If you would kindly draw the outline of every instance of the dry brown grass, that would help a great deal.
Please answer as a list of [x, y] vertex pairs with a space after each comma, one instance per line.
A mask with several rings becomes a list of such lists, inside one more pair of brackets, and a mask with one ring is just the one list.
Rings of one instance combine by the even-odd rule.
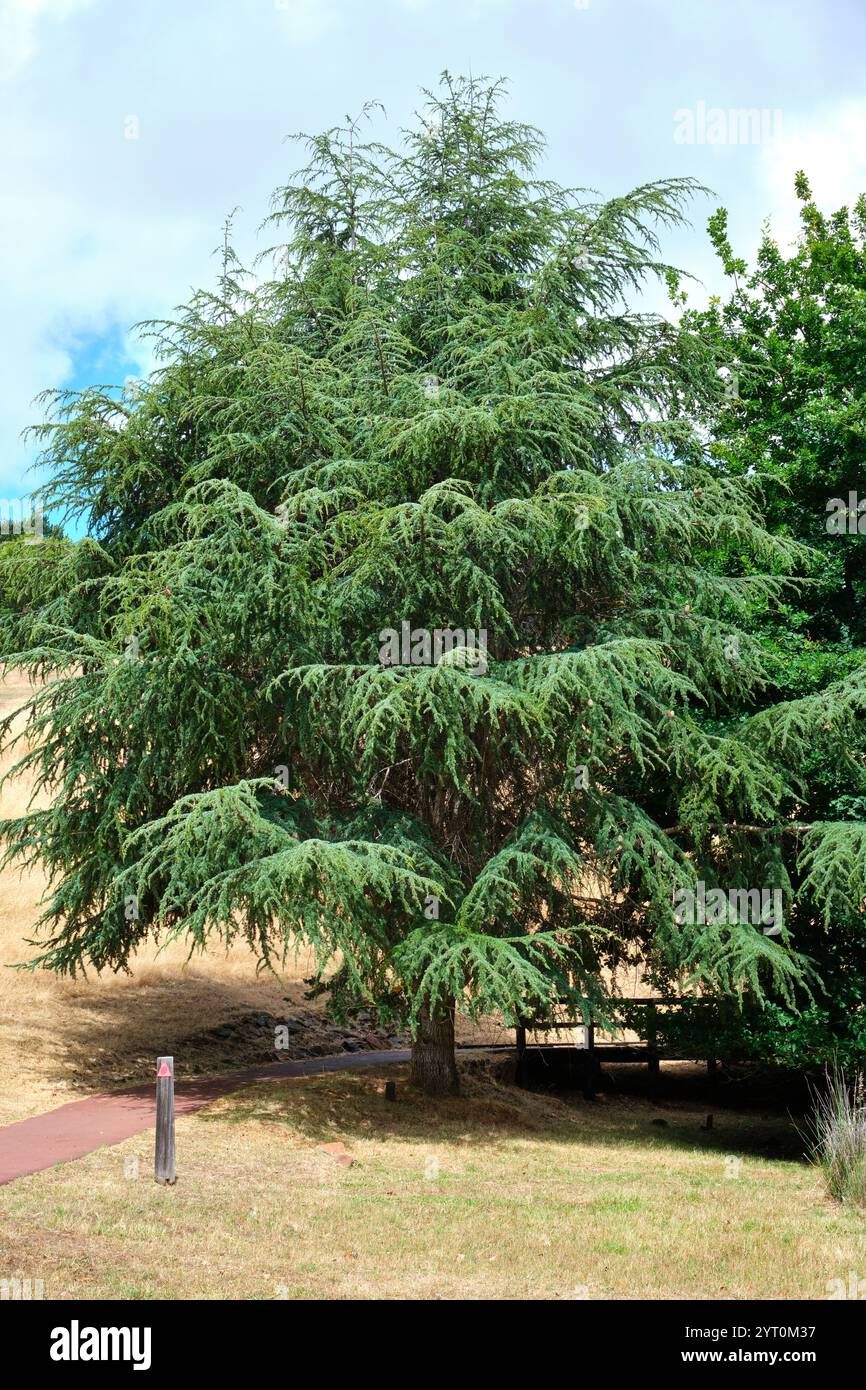
[[[660, 1111], [644, 1102], [572, 1103], [520, 1092], [475, 1075], [466, 1098], [433, 1104], [414, 1095], [396, 1068], [377, 1074], [332, 1075], [268, 1085], [227, 1098], [178, 1124], [179, 1181], [173, 1189], [152, 1182], [151, 1134], [0, 1188], [1, 1276], [44, 1280], [46, 1298], [232, 1299], [411, 1298], [824, 1298], [828, 1280], [865, 1267], [866, 1239], [862, 1218], [825, 1200], [817, 1175], [799, 1160], [777, 1157], [790, 1141], [790, 1128], [781, 1121], [717, 1112], [713, 1131], [701, 1131], [698, 1107], [666, 1108], [666, 1128], [653, 1124]], [[317, 1146], [342, 1138], [358, 1162], [343, 1170]], [[382, 1095], [385, 1077], [398, 1077], [398, 1103], [389, 1105]], [[739, 1177], [730, 1177], [729, 1155], [740, 1158]], [[138, 1180], [125, 1176], [132, 1158], [140, 1164]]]

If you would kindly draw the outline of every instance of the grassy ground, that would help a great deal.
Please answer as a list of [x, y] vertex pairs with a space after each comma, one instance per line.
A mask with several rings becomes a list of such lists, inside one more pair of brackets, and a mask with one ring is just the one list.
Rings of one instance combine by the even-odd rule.
[[[793, 1156], [790, 1125], [779, 1119], [717, 1112], [712, 1132], [700, 1128], [705, 1106], [659, 1107], [635, 1100], [567, 1102], [517, 1091], [481, 1074], [470, 1078], [466, 1098], [433, 1104], [413, 1095], [397, 1068], [378, 1074], [333, 1075], [269, 1085], [238, 1094], [178, 1123], [179, 1182], [170, 1190], [152, 1183], [151, 1134], [0, 1188], [0, 1236], [5, 1276], [44, 1280], [46, 1298], [234, 1299], [385, 1298], [825, 1298], [828, 1280], [866, 1266], [866, 1223], [863, 1216], [828, 1202], [814, 1172]], [[318, 1145], [342, 1139], [358, 1161], [342, 1169]], [[398, 1103], [383, 1099], [385, 1076], [398, 1078]]]

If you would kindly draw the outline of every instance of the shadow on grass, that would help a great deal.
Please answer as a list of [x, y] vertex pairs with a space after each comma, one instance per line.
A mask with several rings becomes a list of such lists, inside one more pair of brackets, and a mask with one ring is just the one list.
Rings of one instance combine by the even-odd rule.
[[[201, 1115], [200, 1120], [242, 1125], [259, 1123], [320, 1144], [343, 1139], [350, 1151], [355, 1141], [448, 1143], [463, 1146], [506, 1147], [526, 1139], [578, 1147], [596, 1144], [632, 1151], [675, 1149], [730, 1157], [803, 1162], [803, 1144], [791, 1120], [782, 1114], [763, 1116], [669, 1101], [662, 1110], [650, 1101], [628, 1095], [592, 1101], [575, 1094], [559, 1095], [522, 1090], [492, 1077], [482, 1066], [465, 1068], [461, 1098], [428, 1099], [410, 1086], [406, 1066], [388, 1067], [380, 1070], [313, 1076], [251, 1087], [224, 1097], [218, 1108]], [[396, 1081], [397, 1101], [385, 1099], [386, 1081]], [[713, 1113], [712, 1128], [706, 1128], [706, 1116]]]
[[[178, 974], [91, 994], [73, 995], [54, 1002], [53, 1010], [63, 1022], [51, 1028], [55, 1038], [50, 1074], [78, 1094], [99, 1092], [152, 1079], [157, 1056], [174, 1055], [178, 1079], [216, 1073], [280, 1060], [273, 1046], [273, 1030], [262, 1029], [260, 1036], [240, 1036], [229, 1026], [247, 1016], [276, 1009], [291, 1010], [296, 1006], [280, 1002], [279, 988], [284, 995], [301, 992], [285, 984], [266, 994], [249, 980]], [[24, 1029], [23, 1046], [43, 1054], [46, 1047], [46, 1019], [41, 1016]], [[223, 1026], [230, 1035], [223, 1039], [212, 1035]]]

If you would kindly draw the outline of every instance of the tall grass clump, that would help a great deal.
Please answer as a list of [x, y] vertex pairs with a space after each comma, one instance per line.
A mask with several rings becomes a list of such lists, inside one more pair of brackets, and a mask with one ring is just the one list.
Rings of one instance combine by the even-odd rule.
[[841, 1067], [837, 1066], [826, 1071], [826, 1084], [822, 1089], [813, 1091], [813, 1110], [803, 1134], [809, 1142], [809, 1159], [822, 1170], [830, 1194], [837, 1200], [866, 1207], [866, 1104], [864, 1100], [864, 1075], [858, 1071], [849, 1081]]

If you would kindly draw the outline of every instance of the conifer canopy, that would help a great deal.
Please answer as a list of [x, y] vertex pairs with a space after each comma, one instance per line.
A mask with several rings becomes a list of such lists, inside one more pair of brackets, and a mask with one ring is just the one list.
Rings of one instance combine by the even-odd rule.
[[[765, 529], [759, 473], [731, 477], [708, 455], [698, 422], [725, 400], [713, 336], [630, 307], [645, 285], [675, 276], [660, 245], [699, 188], [686, 179], [663, 179], [607, 201], [539, 179], [542, 136], [506, 115], [503, 84], [445, 77], [392, 150], [368, 136], [378, 110], [304, 141], [308, 162], [273, 199], [267, 252], [250, 275], [234, 255], [227, 221], [216, 289], [196, 294], [171, 322], [152, 322], [159, 369], [124, 389], [53, 393], [42, 426], [45, 511], [87, 521], [88, 538], [0, 548], [4, 659], [41, 681], [29, 705], [21, 762], [52, 803], [5, 824], [7, 856], [44, 865], [52, 876], [33, 964], [64, 972], [123, 967], [144, 938], [182, 938], [193, 949], [242, 936], [275, 969], [298, 944], [315, 949], [321, 988], [339, 1013], [362, 1003], [413, 1026], [454, 1013], [545, 1016], [562, 1000], [605, 1017], [608, 970], [638, 960], [658, 986], [790, 997], [810, 976], [804, 955], [751, 921], [676, 922], [673, 894], [698, 882], [792, 890], [779, 845], [796, 820], [798, 763], [826, 717], [831, 694], [750, 712], [771, 678], [764, 647], [749, 632], [750, 613], [779, 601], [809, 564], [805, 547]], [[810, 885], [826, 900], [863, 893], [862, 852], [838, 826], [816, 825], [805, 840]], [[843, 758], [847, 724], [862, 712], [864, 686], [850, 681], [833, 696], [833, 744]], [[410, 660], [382, 661], [381, 648], [408, 624]]]

